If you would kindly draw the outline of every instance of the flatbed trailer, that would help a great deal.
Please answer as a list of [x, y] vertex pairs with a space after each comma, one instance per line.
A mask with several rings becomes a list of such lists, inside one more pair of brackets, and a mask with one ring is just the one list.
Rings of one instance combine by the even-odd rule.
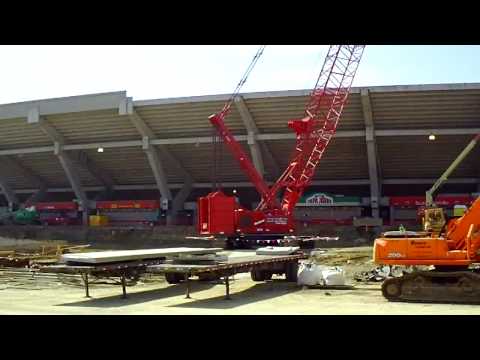
[[133, 261], [117, 263], [97, 265], [70, 265], [66, 264], [58, 265], [46, 266], [39, 268], [40, 272], [49, 273], [72, 274], [81, 275], [84, 285], [86, 298], [90, 298], [89, 285], [89, 276], [94, 276], [98, 278], [107, 277], [119, 277], [121, 281], [123, 293], [123, 297], [126, 298], [126, 281], [130, 278], [138, 278], [143, 273], [145, 273], [147, 267], [153, 265], [159, 264], [165, 261], [163, 258], [158, 260], [138, 261]]
[[86, 297], [90, 298], [89, 285], [89, 276], [102, 277], [120, 277], [122, 286], [123, 298], [126, 298], [126, 279], [131, 278], [137, 278], [143, 273], [158, 274], [164, 274], [169, 284], [185, 283], [186, 293], [186, 298], [190, 298], [191, 290], [191, 276], [197, 276], [206, 280], [215, 280], [224, 279], [226, 290], [226, 299], [230, 299], [230, 277], [236, 274], [250, 272], [253, 281], [265, 281], [271, 279], [273, 274], [286, 274], [286, 281], [297, 282], [298, 261], [309, 257], [303, 252], [290, 255], [254, 255], [232, 257], [223, 262], [213, 263], [204, 262], [188, 263], [164, 259], [127, 262], [104, 265], [60, 265], [46, 266], [40, 269], [41, 272], [72, 274], [80, 274], [83, 280]]

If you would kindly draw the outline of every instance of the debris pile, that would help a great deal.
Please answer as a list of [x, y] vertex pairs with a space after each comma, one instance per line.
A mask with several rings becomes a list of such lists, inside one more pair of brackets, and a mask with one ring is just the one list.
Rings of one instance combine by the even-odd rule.
[[377, 267], [370, 271], [357, 273], [354, 275], [354, 279], [359, 282], [379, 282], [383, 281], [390, 276], [391, 272], [390, 267], [388, 266], [384, 266], [382, 267]]
[[69, 285], [83, 285], [82, 280], [80, 275], [71, 275], [59, 276], [58, 274], [44, 273], [39, 273], [37, 268], [20, 268], [12, 267], [8, 268], [0, 267], [0, 290], [11, 288], [34, 290], [48, 289], [54, 286]]
[[415, 269], [412, 267], [395, 266], [391, 266], [385, 265], [387, 266], [381, 266], [377, 267], [370, 271], [365, 272], [361, 272], [354, 274], [354, 279], [359, 282], [381, 282], [390, 277], [397, 277], [401, 276], [405, 273], [409, 273]]
[[49, 264], [57, 263], [61, 255], [67, 253], [74, 251], [72, 250], [83, 251], [91, 245], [79, 245], [75, 246], [64, 246], [50, 247], [50, 248], [43, 246], [41, 248], [34, 251], [23, 251], [21, 252], [16, 250], [0, 250], [0, 266], [3, 267], [22, 268], [27, 267], [36, 267]]

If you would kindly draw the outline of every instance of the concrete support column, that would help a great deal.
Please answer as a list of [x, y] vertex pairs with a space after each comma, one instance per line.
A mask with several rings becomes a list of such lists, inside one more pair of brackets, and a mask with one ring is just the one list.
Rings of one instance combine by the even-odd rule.
[[[146, 155], [155, 179], [157, 187], [161, 197], [161, 201], [167, 199], [169, 202], [172, 201], [172, 195], [167, 182], [167, 177], [159, 155], [156, 149], [150, 148], [144, 151]], [[166, 224], [171, 225], [174, 221], [171, 209], [168, 209], [166, 217]]]
[[390, 206], [390, 221], [393, 225], [393, 221], [395, 220], [395, 214], [394, 207], [392, 206]]
[[255, 135], [253, 132], [249, 132], [248, 137], [248, 144], [249, 146], [252, 159], [254, 165], [257, 170], [262, 176], [263, 177], [265, 173], [264, 161], [263, 160], [261, 149], [259, 144], [256, 140]]
[[18, 198], [13, 190], [6, 180], [4, 176], [0, 175], [0, 187], [9, 204], [10, 209], [11, 208], [19, 205], [19, 201]]
[[78, 151], [70, 151], [69, 154], [72, 160], [77, 164], [88, 171], [95, 179], [105, 187], [105, 190], [98, 196], [108, 198], [113, 192], [115, 182], [110, 174], [102, 168], [96, 164], [94, 160], [90, 158], [86, 152], [82, 150]]
[[[156, 148], [150, 146], [149, 142], [149, 138], [145, 136], [143, 139], [143, 149], [146, 155], [151, 169], [155, 179], [156, 184], [162, 200], [168, 199], [169, 203], [172, 199], [172, 195], [168, 185], [166, 173], [164, 169], [163, 164]], [[173, 222], [173, 218], [170, 210], [167, 211], [166, 222], [167, 225], [171, 225]]]
[[192, 222], [193, 226], [195, 226], [196, 227], [198, 223], [198, 209], [196, 205], [195, 208], [193, 210], [193, 215], [192, 215], [193, 217]]
[[252, 158], [253, 163], [258, 172], [263, 176], [265, 175], [265, 162], [262, 154], [265, 154], [266, 159], [273, 167], [275, 169], [273, 175], [275, 178], [279, 176], [279, 167], [276, 161], [266, 143], [258, 141], [259, 131], [255, 121], [244, 100], [240, 95], [235, 100], [235, 105], [238, 111], [248, 133], [247, 140]]
[[29, 123], [35, 124], [36, 123], [45, 134], [47, 134], [54, 143], [54, 154], [58, 159], [73, 190], [78, 201], [83, 214], [82, 216], [83, 224], [88, 226], [88, 212], [91, 207], [90, 202], [80, 182], [80, 178], [77, 170], [74, 164], [74, 160], [70, 156], [63, 148], [65, 143], [65, 140], [62, 134], [44, 118], [37, 115], [36, 111], [32, 111], [29, 115]]
[[373, 114], [368, 89], [361, 89], [361, 99], [363, 111], [366, 130], [365, 134], [366, 138], [368, 165], [370, 184], [370, 195], [371, 201], [372, 217], [379, 218], [379, 210], [381, 194], [380, 179], [379, 175], [380, 171], [377, 155], [374, 124], [373, 119]]
[[[375, 145], [372, 139], [371, 141], [367, 140], [367, 145], [368, 163], [369, 169], [370, 187], [370, 191], [372, 214], [373, 217], [378, 218], [379, 216], [379, 211], [380, 191], [380, 187], [377, 170], [375, 150]], [[368, 139], [368, 134], [366, 138]]]
[[170, 190], [168, 186], [166, 174], [163, 167], [159, 156], [156, 150], [150, 147], [150, 148], [145, 150], [146, 155], [150, 166], [152, 170], [158, 189], [162, 198], [172, 200], [172, 196]]
[[178, 214], [178, 212], [184, 209], [184, 205], [193, 188], [193, 183], [191, 179], [186, 179], [184, 184], [173, 200], [172, 205], [172, 217], [176, 218]]
[[[80, 207], [82, 211], [82, 219], [84, 225], [88, 225], [88, 212], [91, 206], [85, 191], [81, 185], [79, 178], [79, 174], [73, 164], [73, 162], [67, 153], [63, 152], [60, 146], [60, 151], [55, 153], [65, 173], [79, 203]], [[55, 148], [59, 147], [57, 142]]]
[[[180, 163], [171, 153], [165, 145], [153, 146], [150, 144], [150, 140], [155, 138], [155, 134], [148, 125], [135, 110], [130, 97], [128, 100], [124, 110], [119, 115], [126, 115], [142, 137], [142, 147], [148, 159], [149, 164], [151, 168], [159, 191], [162, 198], [172, 201], [172, 195], [169, 188], [167, 178], [167, 174], [165, 170], [162, 158], [167, 159], [170, 163], [175, 164], [176, 169], [181, 173], [185, 180], [185, 185], [179, 193], [172, 203], [172, 208], [167, 213], [167, 225], [172, 224], [177, 213], [189, 194], [194, 183], [193, 179]], [[182, 200], [183, 196], [186, 198]]]

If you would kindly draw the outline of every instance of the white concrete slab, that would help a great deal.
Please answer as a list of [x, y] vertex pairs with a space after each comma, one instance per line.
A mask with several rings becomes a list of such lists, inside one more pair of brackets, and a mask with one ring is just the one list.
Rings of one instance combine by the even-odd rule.
[[268, 247], [259, 248], [256, 250], [256, 254], [259, 255], [289, 255], [295, 253], [298, 249], [299, 251], [299, 247], [275, 247], [272, 246]]
[[117, 262], [125, 261], [153, 259], [165, 257], [172, 257], [181, 254], [214, 254], [223, 250], [220, 248], [196, 248], [180, 247], [178, 248], [148, 249], [136, 250], [128, 250], [108, 251], [81, 253], [72, 253], [63, 255], [61, 259], [65, 262], [73, 262], [89, 264], [97, 264]]

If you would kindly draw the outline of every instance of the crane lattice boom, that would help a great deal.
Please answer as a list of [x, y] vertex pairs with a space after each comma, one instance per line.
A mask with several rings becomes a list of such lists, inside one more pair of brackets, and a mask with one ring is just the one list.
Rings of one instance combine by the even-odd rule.
[[278, 180], [271, 188], [267, 197], [263, 198], [257, 209], [262, 210], [274, 208], [276, 196], [280, 189], [285, 188], [284, 195], [281, 204], [281, 208], [287, 215], [291, 214], [299, 199], [310, 182], [328, 144], [335, 133], [339, 119], [345, 104], [365, 46], [361, 45], [331, 45], [316, 84], [306, 105], [304, 118], [297, 120], [290, 121], [288, 125], [296, 132], [296, 145], [290, 162], [287, 168]]
[[[296, 144], [288, 167], [273, 186], [269, 187], [248, 156], [225, 124], [224, 120], [230, 109], [232, 103], [263, 51], [263, 47], [260, 48], [232, 96], [222, 110], [209, 118], [218, 135], [230, 151], [261, 196], [261, 202], [255, 210], [250, 210], [239, 205], [233, 197], [225, 195], [221, 190], [212, 192], [198, 200], [199, 215], [198, 222], [199, 233], [204, 235], [219, 234], [236, 240], [245, 235], [275, 237], [282, 234], [291, 234], [295, 228], [295, 221], [293, 217], [293, 210], [299, 199], [310, 182], [327, 146], [334, 135], [345, 104], [365, 46], [361, 45], [331, 45], [316, 84], [306, 105], [303, 118], [289, 121], [288, 126], [296, 132]], [[277, 195], [283, 189], [283, 199], [278, 202]]]

